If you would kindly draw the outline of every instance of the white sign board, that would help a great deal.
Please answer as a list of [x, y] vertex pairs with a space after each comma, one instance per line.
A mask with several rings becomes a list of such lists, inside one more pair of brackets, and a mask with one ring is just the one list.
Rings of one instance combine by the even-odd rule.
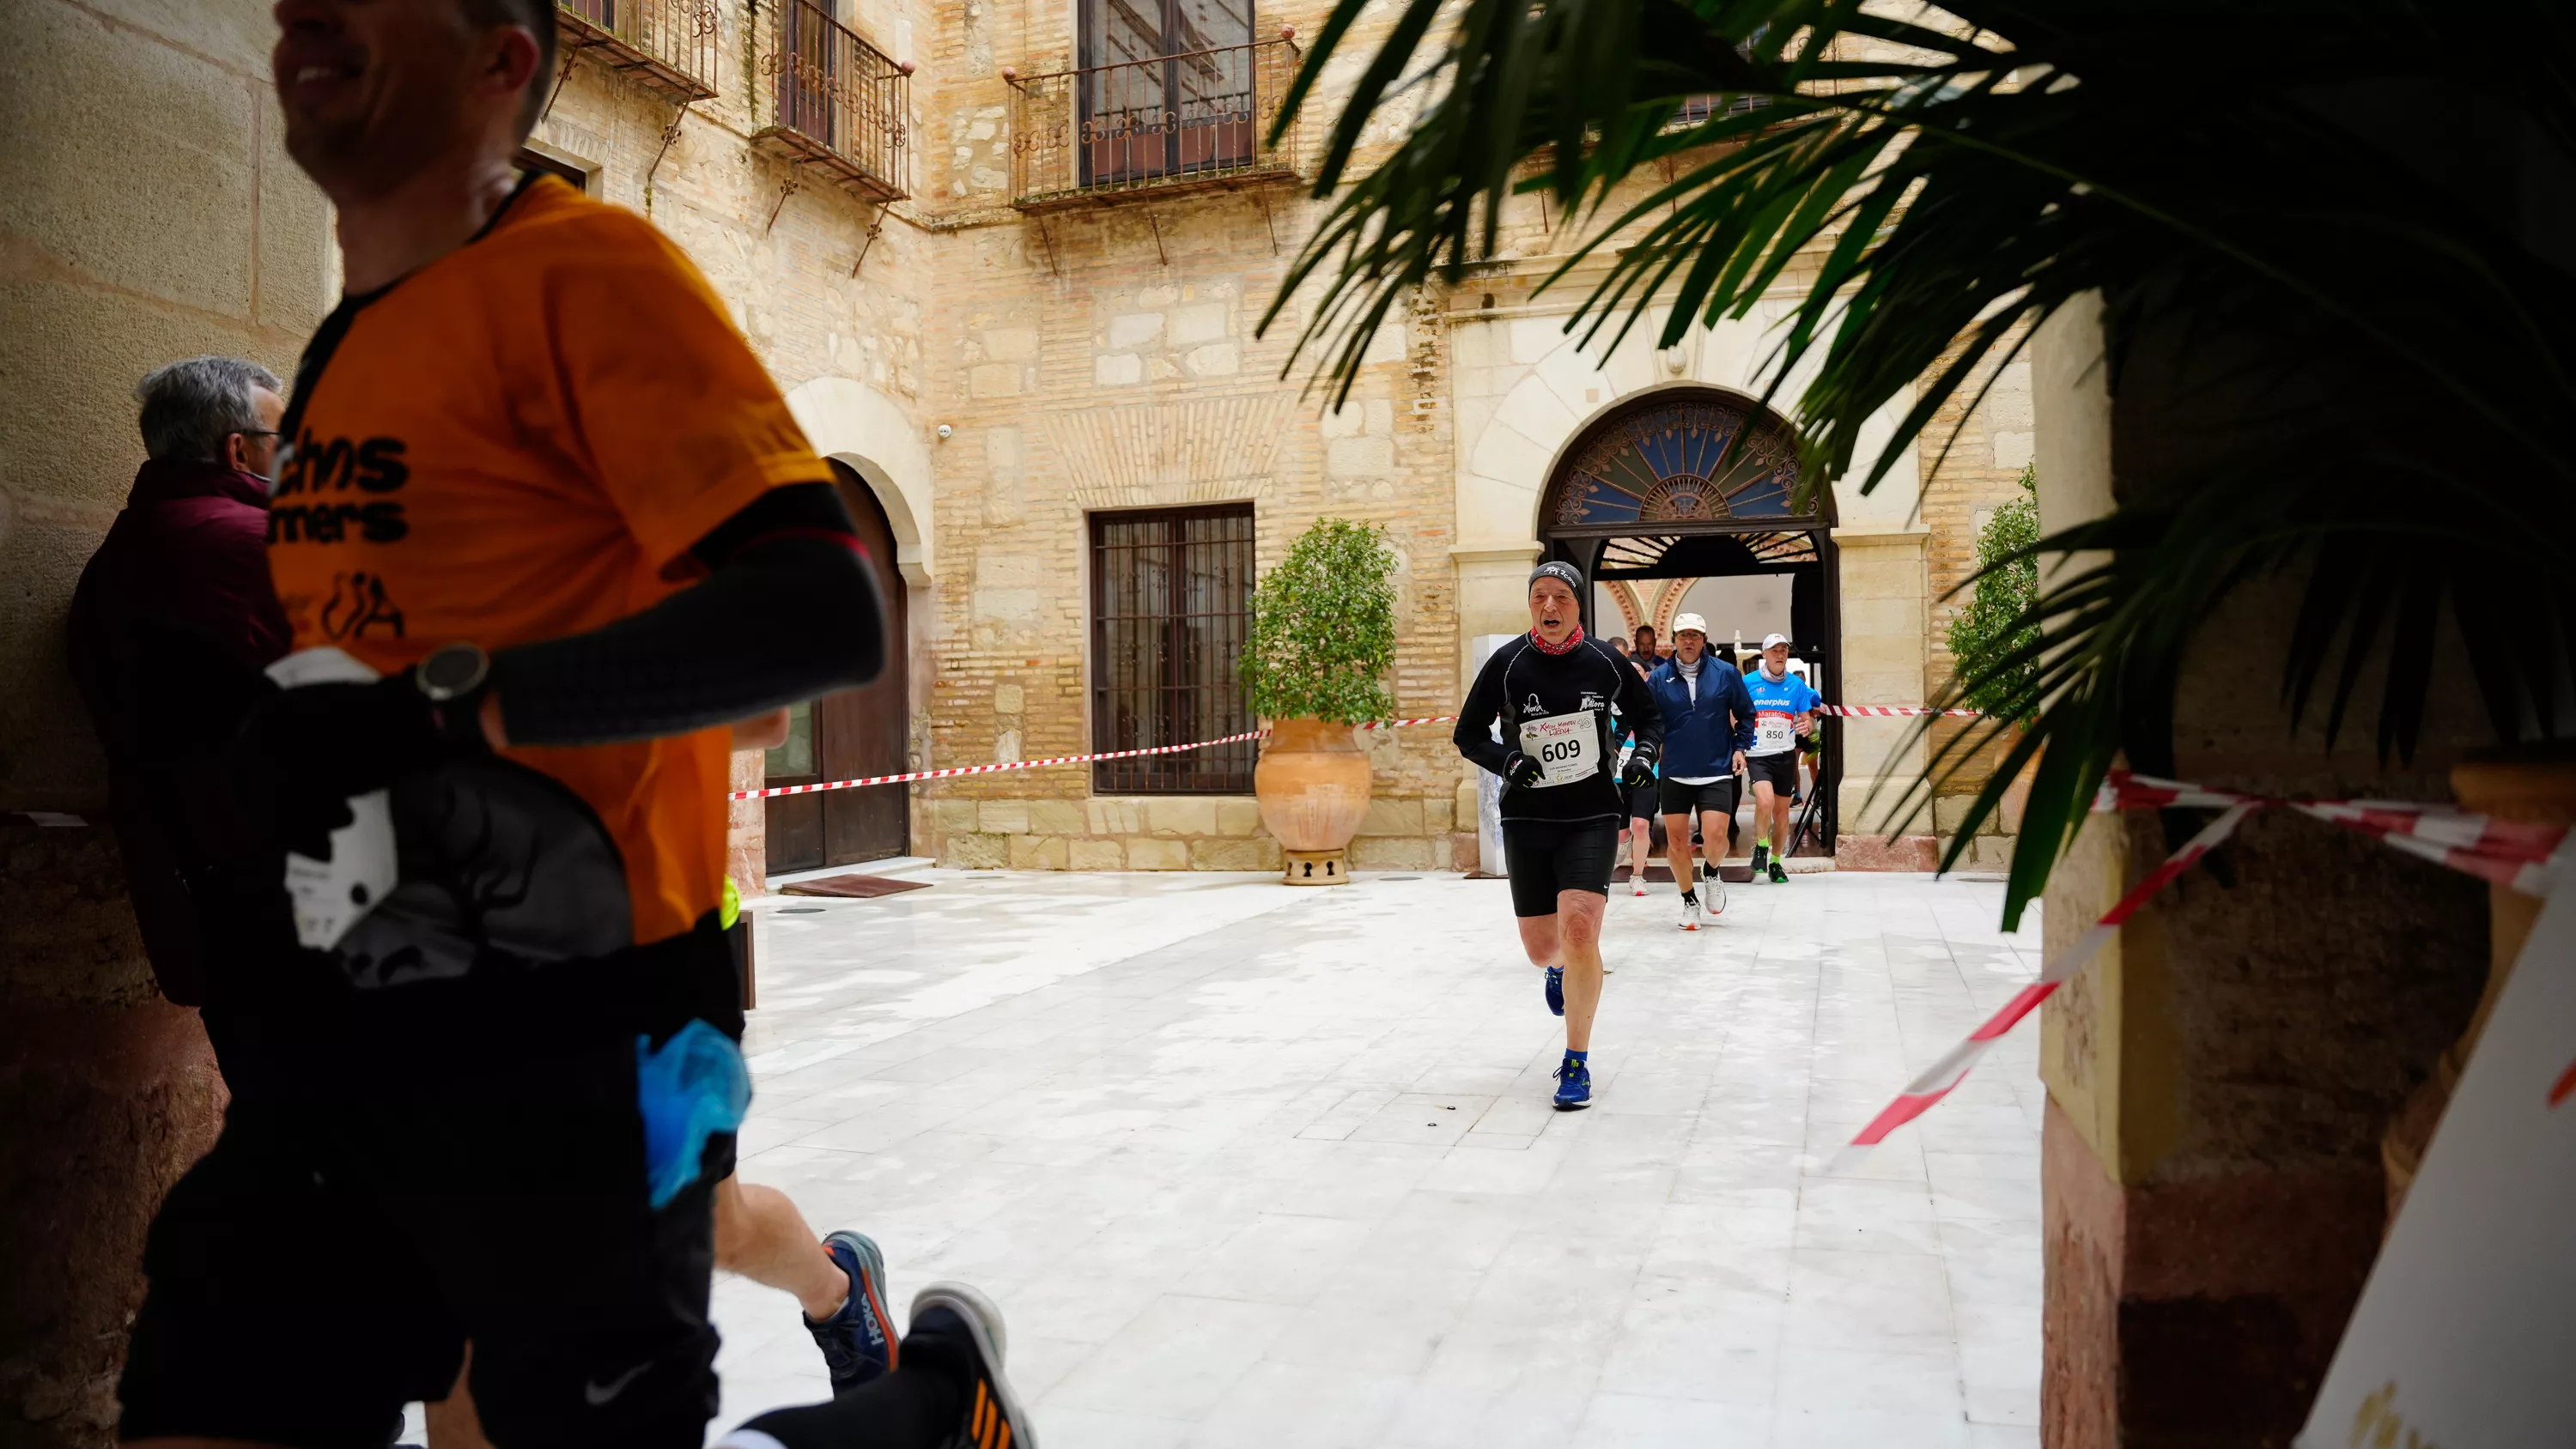
[[2576, 887], [2554, 893], [2497, 1002], [2363, 1292], [2299, 1441], [2303, 1449], [2499, 1449], [2576, 1445], [2576, 1393], [2570, 1378], [2576, 1346]]

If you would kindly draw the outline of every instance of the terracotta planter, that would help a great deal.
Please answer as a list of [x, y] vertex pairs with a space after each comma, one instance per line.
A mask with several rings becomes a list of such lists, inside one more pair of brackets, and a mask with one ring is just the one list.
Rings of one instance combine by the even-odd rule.
[[1347, 884], [1350, 875], [1346, 851], [1367, 810], [1371, 791], [1371, 767], [1350, 726], [1303, 718], [1276, 721], [1255, 773], [1255, 792], [1265, 825], [1286, 853], [1285, 883], [1295, 885]]
[[[2425, 1150], [2493, 1007], [2538, 916], [2543, 902], [2499, 884], [2490, 884], [2490, 975], [2467, 1030], [2440, 1058], [2432, 1075], [2413, 1093], [2382, 1139], [2382, 1158], [2387, 1177], [2388, 1221], [2392, 1228]], [[2452, 769], [2452, 784], [2460, 808], [2502, 820], [2557, 825], [2576, 825], [2576, 753], [2560, 744], [2523, 748], [2465, 761]]]

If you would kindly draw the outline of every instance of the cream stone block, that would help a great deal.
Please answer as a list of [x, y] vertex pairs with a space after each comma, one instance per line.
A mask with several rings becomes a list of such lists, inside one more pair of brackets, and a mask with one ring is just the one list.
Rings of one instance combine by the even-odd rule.
[[1466, 672], [1466, 641], [1483, 634], [1522, 632], [1528, 628], [1527, 581], [1536, 548], [1518, 557], [1460, 559], [1456, 561], [1462, 677], [1458, 685], [1461, 697], [1473, 674]]
[[1133, 349], [1161, 337], [1167, 319], [1161, 312], [1123, 314], [1112, 317], [1107, 328], [1107, 348], [1114, 351]]
[[1419, 836], [1426, 832], [1421, 800], [1417, 798], [1381, 798], [1372, 799], [1357, 832], [1361, 836]]
[[1135, 837], [1125, 841], [1127, 868], [1135, 870], [1186, 870], [1190, 868], [1190, 844], [1182, 840], [1147, 837]]
[[995, 687], [993, 708], [997, 714], [1020, 714], [1024, 708], [1024, 688], [1017, 683], [1003, 683]]
[[1028, 361], [1037, 358], [1040, 334], [1034, 328], [991, 328], [982, 331], [981, 340], [987, 358], [996, 361]]
[[1402, 361], [1409, 355], [1409, 327], [1401, 317], [1391, 317], [1373, 333], [1361, 359], [1362, 366]]
[[1008, 837], [999, 835], [966, 833], [949, 836], [946, 841], [946, 857], [942, 863], [957, 868], [980, 869], [1001, 869], [1008, 861]]
[[1364, 836], [1354, 840], [1349, 853], [1354, 867], [1369, 869], [1425, 870], [1437, 868], [1437, 863], [1445, 852], [1445, 843], [1419, 837], [1380, 837]]
[[1068, 841], [1069, 868], [1078, 871], [1115, 871], [1123, 868], [1124, 862], [1121, 842], [1111, 839], [1078, 838]]
[[1996, 432], [1993, 436], [1993, 455], [1996, 468], [2018, 471], [2032, 461], [2034, 450], [2034, 434], [2026, 430]]
[[1327, 440], [1355, 437], [1364, 432], [1367, 418], [1363, 401], [1353, 399], [1337, 409], [1326, 408], [1319, 416], [1318, 435]]
[[1024, 391], [1025, 369], [1018, 363], [983, 363], [969, 368], [969, 389], [972, 396], [979, 398], [994, 398], [1020, 395]]
[[1994, 834], [1980, 834], [1972, 843], [1970, 862], [1980, 869], [1995, 870], [2008, 870], [2016, 844], [2016, 837]]
[[1157, 836], [1192, 836], [1218, 834], [1215, 798], [1210, 797], [1173, 796], [1149, 798], [1145, 810], [1148, 831]]
[[[1519, 398], [1518, 389], [1506, 400], [1496, 418], [1475, 441], [1468, 455], [1470, 473], [1511, 485], [1534, 499], [1543, 484], [1553, 451], [1518, 431], [1511, 421]], [[1485, 530], [1519, 533], [1534, 526], [1534, 514], [1524, 507], [1509, 518], [1478, 519]], [[1466, 501], [1462, 496], [1460, 509], [1464, 515]]]
[[1216, 834], [1228, 837], [1250, 837], [1258, 834], [1264, 829], [1258, 801], [1248, 799], [1218, 799], [1216, 803]]
[[1394, 464], [1393, 441], [1384, 437], [1349, 437], [1332, 440], [1326, 447], [1326, 473], [1336, 477], [1359, 477], [1382, 476], [1392, 471]]
[[1498, 413], [1499, 424], [1514, 431], [1540, 453], [1539, 467], [1542, 475], [1555, 453], [1590, 415], [1608, 403], [1584, 403], [1585, 390], [1601, 391], [1601, 379], [1579, 355], [1570, 361], [1538, 371], [1512, 388], [1504, 398]]
[[1201, 377], [1232, 376], [1240, 370], [1240, 355], [1235, 344], [1228, 342], [1209, 345], [1193, 349], [1184, 356], [1184, 366], [1191, 375]]
[[1021, 870], [1063, 870], [1068, 868], [1069, 853], [1067, 840], [1061, 837], [1030, 835], [1016, 835], [1009, 838], [1008, 860], [1011, 868]]
[[1846, 638], [1874, 636], [1920, 640], [1925, 638], [1922, 598], [1918, 595], [1914, 597], [1868, 597], [1844, 600], [1842, 610], [1843, 631]]
[[977, 588], [972, 595], [976, 618], [991, 621], [1024, 621], [1037, 613], [1040, 606], [1040, 592], [1034, 589], [1010, 588]]
[[984, 801], [978, 803], [978, 829], [984, 833], [1010, 835], [1025, 834], [1031, 830], [1026, 802], [1016, 801]]
[[1275, 842], [1248, 838], [1238, 839], [1211, 838], [1195, 840], [1189, 843], [1190, 868], [1201, 870], [1248, 871], [1277, 868]]
[[1040, 834], [1078, 836], [1088, 833], [1088, 823], [1082, 802], [1070, 800], [1031, 800], [1027, 805], [1030, 832]]
[[1550, 317], [1514, 317], [1505, 324], [1508, 330], [1508, 360], [1515, 364], [1535, 364], [1557, 349], [1565, 340], [1561, 318]]
[[1143, 381], [1144, 369], [1142, 360], [1134, 354], [1118, 353], [1095, 357], [1095, 384], [1103, 386], [1121, 386]]
[[1998, 429], [2031, 430], [2035, 428], [2035, 410], [2032, 389], [2032, 365], [2026, 358], [2012, 363], [1999, 370], [1981, 406], [1989, 425]]
[[1169, 314], [1169, 342], [1175, 346], [1190, 346], [1224, 339], [1228, 334], [1229, 306], [1222, 302], [1202, 302], [1179, 307]]
[[977, 801], [957, 799], [939, 799], [931, 802], [933, 819], [936, 828], [943, 832], [967, 832], [975, 829], [977, 817]]
[[1088, 833], [1097, 836], [1119, 836], [1139, 834], [1144, 830], [1142, 800], [1121, 797], [1094, 797], [1084, 802], [1088, 817]]
[[1446, 797], [1430, 797], [1421, 801], [1426, 832], [1436, 835], [1448, 833], [1452, 830], [1456, 819], [1454, 801]]

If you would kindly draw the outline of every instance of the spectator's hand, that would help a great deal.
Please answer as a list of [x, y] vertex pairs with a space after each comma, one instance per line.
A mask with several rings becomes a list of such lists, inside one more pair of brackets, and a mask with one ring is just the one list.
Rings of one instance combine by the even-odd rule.
[[1523, 753], [1515, 751], [1506, 760], [1502, 775], [1509, 784], [1525, 788], [1535, 784], [1542, 777], [1543, 771], [1539, 762]]
[[348, 799], [388, 786], [434, 764], [452, 751], [434, 709], [407, 672], [369, 683], [327, 683], [272, 690], [255, 709], [227, 753], [235, 795], [264, 845], [327, 859], [329, 832], [351, 822]]
[[1641, 746], [1629, 759], [1622, 776], [1622, 784], [1631, 789], [1641, 789], [1655, 779], [1655, 755], [1649, 748]]

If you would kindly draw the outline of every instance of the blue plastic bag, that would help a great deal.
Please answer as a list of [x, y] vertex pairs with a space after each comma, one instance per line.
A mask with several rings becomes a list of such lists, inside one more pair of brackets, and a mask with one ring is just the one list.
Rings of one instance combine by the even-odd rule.
[[738, 1131], [746, 1115], [751, 1093], [747, 1068], [737, 1043], [704, 1020], [691, 1021], [656, 1051], [646, 1036], [636, 1038], [638, 1107], [644, 1123], [650, 1205], [658, 1211], [701, 1175], [704, 1146], [713, 1135]]

